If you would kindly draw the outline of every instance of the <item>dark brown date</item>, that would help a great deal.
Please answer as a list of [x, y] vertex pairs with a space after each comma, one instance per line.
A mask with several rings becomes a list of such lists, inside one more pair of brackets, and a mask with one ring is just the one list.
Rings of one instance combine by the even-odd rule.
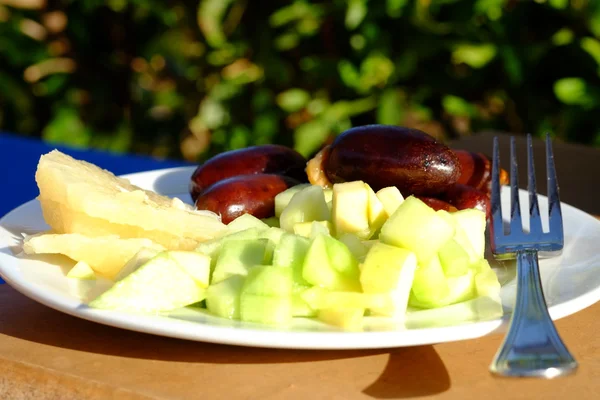
[[292, 178], [274, 174], [253, 174], [251, 175], [241, 175], [228, 178], [213, 184], [206, 189], [197, 197], [195, 204], [197, 209], [213, 211], [221, 216], [223, 223], [227, 224], [241, 215], [248, 213], [258, 218], [266, 218], [274, 216], [274, 199], [276, 195], [290, 187], [301, 183]]
[[420, 196], [415, 196], [421, 200], [430, 207], [437, 211], [440, 210], [444, 210], [450, 212], [454, 212], [458, 210], [456, 207], [445, 201], [441, 200], [437, 198]]
[[375, 190], [390, 186], [396, 186], [404, 196], [414, 195], [433, 196], [444, 191], [453, 185], [460, 175], [460, 164], [456, 155], [445, 145], [420, 130], [394, 126], [376, 125], [368, 125], [347, 130], [337, 137], [331, 145], [324, 170], [330, 182], [334, 183], [358, 180], [364, 180]]
[[[464, 150], [453, 150], [457, 156], [461, 165], [461, 173], [458, 179], [457, 183], [467, 185], [487, 193], [491, 192], [492, 164], [491, 159], [482, 153], [477, 153]], [[501, 169], [500, 174], [500, 184], [504, 185], [508, 183], [508, 174], [506, 170]]]
[[215, 183], [234, 176], [254, 174], [276, 174], [291, 177], [302, 183], [307, 181], [305, 170], [307, 160], [293, 149], [279, 145], [261, 145], [230, 151], [215, 156], [196, 168], [191, 178], [190, 187], [190, 193], [194, 201], [202, 192]]
[[489, 216], [490, 210], [490, 200], [488, 194], [482, 191], [470, 186], [462, 184], [455, 184], [443, 193], [438, 196], [440, 199], [452, 205], [459, 210], [471, 208], [479, 209], [484, 212]]

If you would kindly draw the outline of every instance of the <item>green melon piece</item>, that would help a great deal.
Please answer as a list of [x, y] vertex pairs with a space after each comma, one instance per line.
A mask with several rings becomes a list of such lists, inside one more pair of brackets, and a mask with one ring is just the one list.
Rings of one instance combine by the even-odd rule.
[[210, 285], [207, 290], [206, 301], [207, 310], [213, 314], [224, 318], [233, 319], [240, 319], [240, 298], [242, 287], [246, 278], [245, 276], [239, 275], [233, 275], [228, 278], [217, 283]]
[[475, 286], [478, 296], [485, 296], [494, 297], [499, 295], [501, 289], [501, 285], [496, 274], [490, 266], [488, 261], [486, 259], [482, 259], [472, 267], [475, 274]]
[[251, 239], [249, 240], [229, 240], [224, 243], [217, 260], [211, 280], [211, 283], [217, 283], [233, 275], [247, 275], [249, 269], [257, 265], [265, 264], [265, 260], [269, 257], [269, 247], [270, 243], [268, 239]]
[[438, 252], [439, 259], [446, 276], [457, 276], [464, 275], [470, 267], [470, 256], [466, 249], [458, 243], [455, 239], [451, 239], [443, 245]]
[[123, 279], [115, 283], [111, 288], [89, 303], [89, 307], [104, 309], [153, 313], [167, 311], [186, 306], [203, 300], [206, 295], [206, 290], [197, 284], [196, 280], [182, 268], [178, 264], [174, 259], [168, 256], [167, 252], [163, 252], [148, 261], [143, 265]]
[[397, 317], [405, 314], [417, 266], [416, 256], [411, 252], [405, 249], [378, 242], [369, 251], [363, 263], [361, 271], [360, 280], [362, 288], [365, 293], [373, 293], [388, 294], [390, 299], [388, 303], [380, 307], [369, 307], [374, 314], [392, 316]]
[[286, 232], [286, 231], [280, 228], [275, 227], [271, 227], [261, 232], [258, 236], [258, 238], [271, 240], [270, 241], [275, 245], [277, 245], [280, 241], [282, 237]]
[[290, 322], [292, 317], [292, 270], [288, 268], [283, 268], [272, 266], [258, 266], [250, 270], [242, 288], [240, 300], [240, 318], [244, 321], [254, 322], [275, 325], [284, 325]]
[[333, 229], [333, 225], [328, 221], [313, 221], [311, 222], [306, 222], [298, 223], [294, 225], [293, 230], [294, 234], [308, 238], [312, 238], [319, 234], [331, 235]]
[[264, 218], [260, 220], [270, 227], [274, 227], [279, 228], [280, 226], [279, 218], [277, 217], [271, 217], [267, 218]]
[[404, 198], [397, 187], [392, 186], [390, 187], [386, 187], [379, 190], [376, 195], [381, 202], [388, 216], [391, 216], [397, 209], [404, 200]]
[[255, 227], [232, 233], [225, 236], [200, 243], [195, 250], [206, 255], [210, 256], [214, 264], [218, 258], [221, 249], [225, 242], [236, 240], [241, 240], [258, 239], [266, 231], [262, 228], [257, 228]]
[[67, 274], [68, 279], [69, 278], [85, 280], [96, 280], [96, 275], [93, 269], [87, 263], [83, 261], [79, 261], [71, 268]]
[[469, 270], [464, 275], [447, 278], [448, 293], [444, 297], [438, 298], [430, 298], [428, 299], [423, 297], [419, 298], [413, 297], [414, 291], [411, 295], [410, 302], [411, 306], [422, 308], [435, 308], [457, 303], [473, 299], [477, 297], [477, 293], [475, 285], [475, 273], [473, 270]]
[[455, 230], [454, 225], [449, 222], [447, 218], [442, 217], [422, 201], [414, 196], [408, 196], [384, 224], [379, 237], [382, 242], [399, 247], [405, 248], [414, 252], [420, 264], [426, 264], [430, 261], [432, 257], [437, 256], [437, 252], [448, 240], [454, 236]]
[[270, 227], [267, 224], [251, 214], [244, 214], [231, 221], [227, 226], [227, 231], [233, 233], [253, 228], [264, 230]]
[[283, 211], [288, 205], [294, 195], [303, 189], [311, 186], [312, 185], [307, 183], [305, 184], [301, 184], [293, 186], [276, 195], [274, 200], [275, 206], [275, 215], [278, 219], [280, 217]]
[[311, 286], [305, 286], [294, 284], [291, 300], [292, 302], [292, 317], [317, 317], [317, 310], [313, 309], [306, 301], [303, 296], [305, 292], [311, 288]]
[[465, 209], [449, 214], [454, 218], [456, 225], [464, 231], [467, 240], [474, 252], [473, 259], [483, 259], [485, 250], [485, 240], [486, 216], [484, 212], [476, 209]]
[[346, 331], [360, 331], [363, 327], [363, 318], [365, 313], [364, 309], [356, 308], [358, 309], [349, 308], [344, 309], [322, 309], [318, 311], [317, 318], [323, 322], [340, 328]]
[[418, 266], [415, 270], [409, 305], [418, 307], [423, 305], [434, 306], [442, 302], [450, 294], [450, 289], [438, 256], [431, 258], [428, 264]]
[[242, 290], [242, 294], [253, 294], [266, 296], [289, 297], [292, 293], [293, 284], [292, 277], [292, 270], [288, 268], [281, 268], [270, 265], [261, 265], [253, 268], [249, 271]]
[[356, 235], [363, 239], [368, 239], [371, 233], [369, 227], [369, 190], [363, 181], [353, 181], [352, 182], [336, 183], [333, 187], [332, 210], [331, 217], [336, 237], [339, 237], [346, 233], [351, 233]]
[[[345, 244], [352, 254], [359, 262], [363, 260], [366, 256], [369, 248], [366, 243], [354, 234], [348, 233], [339, 237], [338, 240], [344, 244]], [[372, 242], [378, 242], [377, 240]]]
[[290, 323], [292, 319], [292, 305], [291, 296], [287, 297], [266, 296], [253, 294], [242, 294], [240, 301], [241, 306], [240, 313], [240, 317], [243, 321], [259, 323], [271, 325], [286, 325]]
[[182, 268], [196, 280], [197, 284], [204, 288], [208, 287], [209, 283], [211, 264], [211, 258], [204, 254], [193, 251], [168, 251], [167, 253], [169, 257], [173, 258], [179, 265]]
[[332, 237], [321, 234], [315, 237], [312, 241], [304, 261], [302, 275], [309, 284], [326, 288], [333, 290], [339, 290], [356, 291], [360, 290], [358, 261], [356, 259], [345, 245]]
[[302, 297], [309, 306], [315, 310], [328, 309], [359, 309], [377, 308], [387, 306], [390, 300], [388, 294], [374, 293], [353, 292], [345, 291], [332, 291], [319, 287], [311, 287], [303, 292]]
[[287, 233], [281, 237], [281, 240], [275, 249], [273, 260], [273, 265], [279, 267], [290, 268], [292, 271], [292, 275], [294, 283], [304, 286], [308, 286], [310, 284], [302, 277], [302, 272], [304, 261], [310, 245], [310, 240], [306, 238], [292, 234]]
[[133, 272], [160, 253], [163, 251], [155, 248], [143, 247], [128, 261], [115, 277], [113, 281], [120, 281]]
[[329, 220], [331, 216], [330, 211], [326, 203], [322, 187], [312, 185], [302, 189], [296, 193], [294, 195], [281, 214], [280, 219], [280, 224], [281, 228], [288, 232], [293, 233], [294, 227], [297, 223]]

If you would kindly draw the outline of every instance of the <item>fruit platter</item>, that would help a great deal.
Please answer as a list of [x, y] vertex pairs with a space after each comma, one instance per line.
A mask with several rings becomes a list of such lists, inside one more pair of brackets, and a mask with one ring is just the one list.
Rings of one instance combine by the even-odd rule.
[[[8, 283], [35, 300], [72, 315], [121, 328], [193, 340], [253, 346], [324, 349], [395, 347], [473, 338], [503, 329], [515, 298], [515, 265], [495, 261], [487, 252], [486, 222], [489, 209], [490, 160], [482, 154], [453, 150], [423, 132], [399, 127], [368, 126], [349, 129], [308, 159], [285, 146], [261, 145], [220, 154], [194, 168], [154, 171], [121, 177], [55, 150], [41, 157], [35, 175], [39, 197], [8, 214], [1, 222], [0, 274]], [[590, 243], [600, 238], [598, 223], [586, 213], [564, 205], [566, 247], [563, 256], [542, 262], [542, 278], [552, 318], [561, 318], [588, 306], [600, 299], [600, 263]], [[500, 178], [506, 184], [506, 172]]]

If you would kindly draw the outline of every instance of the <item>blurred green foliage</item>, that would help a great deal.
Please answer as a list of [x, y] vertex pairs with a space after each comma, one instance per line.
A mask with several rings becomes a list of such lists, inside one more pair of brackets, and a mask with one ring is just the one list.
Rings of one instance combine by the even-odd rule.
[[197, 160], [221, 151], [261, 143], [291, 144], [307, 156], [315, 152], [319, 147], [350, 126], [378, 123], [416, 127], [444, 140], [489, 129], [541, 135], [548, 130], [561, 140], [600, 146], [600, 118], [596, 117], [600, 101], [600, 2], [589, 0], [416, 0], [251, 1], [247, 0], [144, 1], [138, 0], [0, 0], [0, 128], [58, 143]]

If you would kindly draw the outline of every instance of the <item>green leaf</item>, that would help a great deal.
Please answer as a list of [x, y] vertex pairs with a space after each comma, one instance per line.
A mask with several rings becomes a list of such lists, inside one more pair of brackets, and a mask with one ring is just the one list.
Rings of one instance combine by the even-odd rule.
[[563, 78], [554, 83], [554, 93], [559, 100], [565, 104], [572, 105], [582, 105], [586, 106], [591, 104], [592, 100], [588, 93], [587, 83], [581, 78], [573, 77]]
[[351, 101], [343, 100], [337, 101], [324, 111], [322, 118], [329, 124], [334, 124], [344, 119], [350, 118], [350, 117], [361, 114], [374, 109], [377, 105], [377, 101], [375, 96], [368, 97]]
[[391, 75], [393, 74], [395, 67], [394, 63], [388, 58], [380, 54], [374, 54], [369, 56], [361, 63], [359, 89], [365, 92], [374, 87], [383, 87], [387, 82]]
[[290, 113], [298, 111], [305, 107], [310, 100], [310, 95], [307, 91], [297, 88], [293, 88], [280, 93], [276, 99], [277, 104], [285, 111]]
[[597, 38], [600, 38], [600, 7], [599, 7], [590, 15], [587, 21], [588, 26], [589, 28]]
[[476, 111], [474, 106], [465, 100], [459, 97], [451, 95], [445, 95], [442, 100], [442, 104], [445, 111], [450, 114], [456, 116], [473, 116]]
[[254, 121], [253, 130], [253, 135], [256, 144], [265, 144], [272, 143], [275, 136], [279, 130], [279, 120], [275, 112], [270, 112], [268, 113], [262, 113], [257, 116]]
[[403, 109], [403, 98], [399, 90], [395, 89], [388, 89], [380, 96], [377, 112], [377, 123], [388, 125], [400, 125], [403, 119], [404, 110]]
[[297, 33], [293, 32], [287, 32], [277, 37], [275, 41], [275, 46], [278, 50], [285, 51], [290, 50], [298, 46], [300, 41], [300, 37]]
[[462, 44], [457, 46], [456, 46], [452, 53], [453, 62], [457, 64], [462, 63], [466, 64], [476, 69], [484, 67], [487, 64], [496, 56], [497, 50], [493, 44]]
[[553, 44], [557, 46], [561, 46], [570, 44], [573, 40], [574, 34], [572, 30], [568, 28], [562, 28], [553, 35], [551, 40]]
[[387, 0], [386, 3], [386, 11], [387, 15], [391, 18], [398, 18], [402, 16], [403, 11], [404, 7], [408, 4], [408, 0]]
[[357, 28], [361, 23], [364, 19], [367, 13], [367, 0], [349, 0], [345, 19], [345, 25], [348, 30], [353, 30]]
[[230, 117], [228, 112], [223, 105], [223, 104], [207, 96], [200, 105], [199, 115], [202, 121], [208, 129], [215, 129], [220, 127], [224, 125], [229, 121]]
[[233, 128], [229, 142], [229, 149], [238, 149], [247, 147], [249, 143], [250, 135], [251, 137], [251, 131], [245, 126], [241, 125], [237, 125]]
[[317, 119], [308, 122], [301, 125], [295, 130], [294, 135], [295, 150], [304, 156], [307, 157], [320, 148], [330, 134], [330, 129], [328, 125], [323, 123], [321, 120]]
[[483, 14], [487, 16], [490, 20], [495, 21], [501, 18], [503, 13], [503, 8], [507, 0], [477, 0], [474, 6], [474, 10], [476, 14]]
[[590, 37], [586, 37], [581, 39], [581, 46], [588, 54], [594, 58], [596, 62], [600, 65], [600, 42], [596, 39]]
[[273, 13], [269, 18], [269, 22], [272, 27], [280, 27], [304, 18], [310, 18], [315, 19], [321, 16], [323, 12], [320, 6], [313, 4], [306, 3], [305, 1], [294, 1], [291, 5], [283, 7]]
[[516, 53], [515, 48], [507, 46], [502, 49], [502, 58], [504, 65], [505, 70], [510, 80], [513, 85], [518, 85], [522, 83], [523, 77], [523, 68], [521, 59]]
[[548, 1], [551, 7], [562, 10], [568, 8], [569, 4], [569, 0], [550, 0]]
[[344, 84], [348, 87], [355, 87], [356, 83], [360, 80], [360, 75], [357, 69], [350, 61], [346, 60], [340, 60], [338, 64], [338, 71], [341, 79]]
[[406, 79], [411, 77], [416, 72], [419, 60], [419, 53], [415, 50], [408, 49], [396, 60], [395, 64], [395, 68], [394, 75], [401, 79]]
[[197, 22], [200, 29], [204, 35], [208, 43], [213, 47], [221, 47], [226, 41], [226, 37], [223, 30], [222, 21], [229, 6], [234, 0], [201, 0], [197, 12]]
[[72, 108], [60, 108], [49, 123], [43, 130], [42, 137], [46, 142], [54, 144], [62, 144], [78, 148], [84, 148], [89, 145], [91, 137], [91, 133], [79, 116], [76, 110]]

